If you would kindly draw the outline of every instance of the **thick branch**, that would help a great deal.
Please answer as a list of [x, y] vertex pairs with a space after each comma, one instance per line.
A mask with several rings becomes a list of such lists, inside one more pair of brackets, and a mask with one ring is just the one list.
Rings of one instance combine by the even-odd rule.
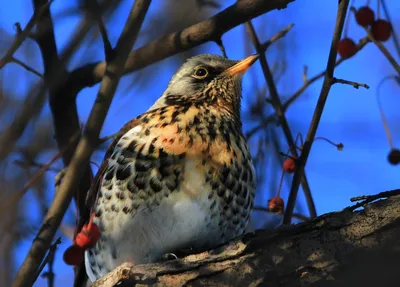
[[308, 222], [292, 226], [284, 226], [275, 230], [262, 230], [235, 240], [219, 249], [189, 256], [182, 259], [162, 263], [132, 266], [127, 262], [94, 283], [92, 286], [132, 286], [136, 284], [143, 286], [335, 286], [396, 286], [400, 280], [400, 261], [398, 260], [400, 244], [400, 189], [382, 195], [391, 196], [387, 199], [365, 205], [363, 210], [354, 212], [351, 206], [340, 212], [326, 214]]
[[[211, 41], [218, 41], [223, 34], [253, 18], [275, 9], [282, 9], [295, 0], [241, 0], [212, 17], [189, 27], [181, 31], [173, 33], [151, 42], [143, 47], [131, 52], [125, 66], [124, 74], [138, 70], [161, 60], [205, 43]], [[98, 83], [104, 75], [106, 66], [106, 62], [99, 62], [80, 68], [73, 72], [72, 78], [73, 82], [79, 90], [88, 86], [92, 86]]]

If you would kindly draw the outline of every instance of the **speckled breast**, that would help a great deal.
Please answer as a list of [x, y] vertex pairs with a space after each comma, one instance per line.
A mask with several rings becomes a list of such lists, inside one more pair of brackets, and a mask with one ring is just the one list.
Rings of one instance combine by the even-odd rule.
[[152, 262], [160, 259], [163, 254], [189, 248], [209, 248], [229, 240], [243, 233], [248, 222], [253, 203], [255, 184], [254, 170], [246, 143], [242, 134], [240, 122], [229, 117], [221, 110], [193, 105], [185, 106], [170, 106], [150, 111], [137, 118], [127, 132], [123, 133], [112, 148], [101, 182], [94, 210], [95, 214], [95, 221], [100, 227], [101, 237], [96, 246], [86, 252], [86, 269], [91, 280], [103, 275], [125, 261], [140, 263]]

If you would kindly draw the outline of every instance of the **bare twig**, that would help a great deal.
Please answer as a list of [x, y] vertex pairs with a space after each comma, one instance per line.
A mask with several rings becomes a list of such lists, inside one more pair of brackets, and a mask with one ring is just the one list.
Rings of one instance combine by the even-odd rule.
[[[313, 77], [309, 79], [306, 78], [306, 74], [304, 72], [303, 75], [303, 79], [305, 80], [303, 86], [301, 87], [291, 96], [289, 98], [283, 105], [283, 108], [285, 112], [289, 107], [292, 104], [297, 100], [308, 87], [319, 79], [325, 76], [326, 72], [327, 71], [322, 71]], [[366, 38], [361, 39], [357, 45], [356, 51], [358, 52], [359, 51], [367, 45], [370, 41], [368, 37], [364, 37]], [[343, 58], [340, 58], [340, 59], [336, 61], [335, 66], [336, 67], [338, 66], [347, 59]]]
[[361, 196], [354, 197], [350, 199], [351, 202], [362, 201], [352, 206], [345, 208], [345, 210], [349, 210], [353, 211], [358, 208], [366, 205], [378, 199], [388, 198], [393, 196], [400, 195], [400, 189], [396, 189], [398, 190], [385, 191], [375, 195]]
[[14, 54], [27, 37], [29, 37], [30, 34], [32, 29], [36, 23], [37, 19], [39, 19], [42, 15], [44, 13], [48, 10], [53, 0], [52, 0], [47, 3], [41, 6], [40, 9], [36, 10], [24, 29], [18, 32], [16, 37], [11, 45], [11, 46], [6, 53], [0, 60], [0, 69], [2, 69], [7, 63], [11, 61]]
[[98, 25], [103, 42], [105, 57], [106, 61], [110, 61], [112, 59], [113, 55], [113, 49], [110, 41], [108, 35], [106, 27], [102, 18], [102, 16], [100, 12], [100, 6], [97, 1], [98, 0], [85, 0], [85, 2], [90, 13], [92, 13], [97, 20]]
[[35, 280], [37, 279], [44, 268], [48, 263], [48, 267], [49, 271], [45, 272], [42, 276], [48, 278], [48, 287], [54, 287], [54, 275], [53, 268], [54, 258], [57, 248], [58, 245], [61, 244], [61, 238], [58, 238], [51, 246], [46, 257], [43, 261], [37, 272]]
[[136, 0], [115, 48], [116, 56], [107, 66], [107, 72], [102, 81], [95, 103], [91, 112], [83, 135], [80, 141], [62, 182], [37, 236], [31, 247], [29, 252], [22, 265], [12, 286], [31, 286], [34, 282], [35, 276], [38, 267], [50, 245], [73, 196], [75, 190], [89, 161], [93, 151], [117, 86], [130, 51], [136, 39], [150, 4], [152, 0]]
[[335, 29], [332, 40], [327, 65], [326, 72], [323, 85], [313, 116], [307, 136], [299, 159], [297, 168], [294, 174], [291, 188], [283, 220], [283, 224], [290, 224], [291, 222], [293, 211], [295, 206], [300, 183], [304, 174], [304, 168], [311, 150], [312, 145], [322, 114], [332, 83], [337, 55], [337, 46], [340, 40], [344, 24], [349, 3], [349, 0], [342, 0], [339, 5], [337, 16]]
[[[291, 151], [292, 155], [298, 157], [296, 146], [289, 124], [286, 118], [283, 110], [281, 101], [274, 82], [273, 76], [271, 72], [265, 55], [261, 48], [261, 45], [258, 38], [253, 26], [251, 22], [247, 22], [246, 27], [252, 41], [258, 53], [260, 53], [260, 62], [263, 72], [266, 81], [270, 92], [271, 100], [282, 128], [288, 144]], [[317, 216], [315, 206], [306, 176], [302, 174], [302, 184], [308, 207], [311, 219]], [[280, 39], [277, 36], [276, 39]]]
[[260, 50], [264, 52], [270, 46], [275, 42], [280, 39], [284, 37], [294, 26], [294, 24], [289, 24], [289, 25], [279, 32], [272, 37], [264, 43], [260, 45]]
[[[30, 168], [28, 167], [32, 166], [40, 168], [45, 168], [46, 166], [46, 164], [36, 162], [32, 161], [33, 162], [27, 162], [19, 160], [14, 160], [14, 163], [24, 168]], [[50, 171], [59, 172], [62, 170], [49, 166], [51, 167], [47, 167], [47, 170]]]
[[[7, 200], [5, 204], [3, 204], [0, 208], [0, 217], [10, 208], [14, 208], [15, 205], [25, 194], [43, 175], [50, 167], [50, 166], [60, 158], [61, 158], [63, 151], [61, 151], [55, 155], [51, 158], [49, 162], [42, 166], [29, 180], [20, 191], [17, 192], [11, 196], [11, 199]], [[71, 142], [73, 142], [77, 137], [78, 139], [78, 135], [75, 135], [75, 139], [74, 137]]]
[[41, 78], [45, 78], [44, 77], [41, 73], [34, 69], [30, 67], [26, 64], [19, 60], [14, 57], [12, 57], [10, 61], [11, 62], [15, 63], [19, 65], [28, 71], [31, 72]]
[[216, 40], [215, 41], [216, 45], [217, 44], [220, 49], [223, 56], [223, 57], [228, 58], [227, 55], [226, 50], [221, 38], [220, 38]]
[[360, 87], [363, 87], [367, 89], [371, 88], [367, 85], [367, 84], [355, 82], [342, 79], [339, 79], [334, 77], [332, 80], [332, 84], [334, 84], [338, 83], [343, 84], [350, 85], [357, 89]]

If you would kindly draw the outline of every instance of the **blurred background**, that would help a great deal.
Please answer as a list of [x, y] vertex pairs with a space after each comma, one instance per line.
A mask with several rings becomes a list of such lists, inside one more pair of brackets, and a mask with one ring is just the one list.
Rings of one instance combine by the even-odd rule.
[[[400, 147], [400, 83], [390, 79], [379, 85], [385, 77], [395, 75], [395, 70], [374, 44], [369, 43], [352, 58], [343, 62], [335, 71], [335, 77], [368, 84], [370, 89], [356, 89], [347, 85], [336, 84], [332, 87], [317, 134], [344, 145], [343, 151], [321, 140], [314, 144], [306, 168], [306, 172], [318, 214], [340, 210], [350, 204], [351, 197], [378, 193], [382, 191], [399, 188], [399, 168], [388, 164], [387, 157], [390, 148], [383, 128], [376, 100], [378, 88], [395, 143]], [[273, 71], [280, 96], [283, 100], [290, 98], [303, 84], [303, 68], [307, 65], [307, 76], [311, 78], [325, 69], [336, 19], [337, 1], [314, 1], [296, 0], [283, 10], [273, 11], [252, 21], [262, 43], [291, 23], [295, 26], [286, 36], [273, 44], [266, 54]], [[256, 63], [244, 77], [243, 90], [242, 117], [245, 134], [249, 135], [249, 144], [257, 166], [258, 186], [255, 206], [266, 207], [270, 198], [276, 196], [282, 169], [280, 151], [286, 153], [288, 146], [280, 127], [275, 123], [264, 124], [265, 119], [274, 114], [273, 107], [264, 99], [269, 97], [261, 67]], [[59, 159], [29, 190], [23, 198], [0, 218], [0, 286], [9, 286], [27, 252], [53, 197], [55, 176], [64, 167]], [[216, 43], [211, 42], [152, 65], [122, 78], [101, 134], [105, 136], [115, 133], [124, 123], [147, 110], [165, 89], [170, 78], [187, 57], [201, 53], [222, 54]], [[50, 109], [46, 101], [39, 115], [32, 120], [12, 151], [0, 164], [0, 201], [4, 202], [23, 187], [36, 171], [59, 152], [56, 145]], [[135, 47], [140, 47], [153, 40], [208, 18], [234, 3], [234, 1], [166, 0], [153, 0]], [[13, 62], [0, 69], [0, 134], [11, 122], [20, 110], [32, 86], [42, 79]], [[17, 21], [24, 28], [34, 11], [30, 1], [14, 0], [0, 6], [0, 58], [8, 50], [15, 36]], [[69, 41], [82, 15], [78, 0], [53, 2], [51, 9], [57, 46], [60, 52]], [[286, 114], [293, 134], [301, 133], [306, 135], [322, 83], [322, 78], [309, 86], [289, 108]], [[54, 261], [55, 286], [71, 286], [73, 270], [62, 261], [62, 254], [71, 243], [71, 235], [75, 222], [76, 207], [72, 203], [58, 235], [62, 238]], [[103, 44], [98, 29], [93, 27], [68, 64], [69, 71], [84, 64], [104, 60]], [[242, 59], [255, 51], [243, 24], [225, 34], [222, 40], [229, 58]], [[105, 20], [111, 43], [115, 45], [133, 1], [124, 0]], [[13, 56], [41, 73], [43, 68], [40, 52], [36, 43], [28, 38]], [[77, 101], [80, 122], [85, 125], [99, 85], [80, 91]], [[254, 210], [251, 223], [253, 228], [272, 228], [281, 224], [282, 216]], [[353, 15], [351, 13], [346, 34], [357, 42], [365, 36], [365, 31], [356, 24]], [[400, 26], [400, 1], [385, 0], [395, 28]], [[300, 192], [295, 212], [308, 216], [304, 195]], [[281, 195], [286, 202], [292, 176], [287, 174], [284, 179]], [[101, 164], [107, 144], [93, 154], [92, 161]], [[392, 39], [384, 44], [398, 62], [399, 58]], [[47, 286], [46, 278], [40, 277], [34, 286]], [[359, 7], [366, 4], [366, 0], [355, 0], [352, 5]], [[371, 0], [371, 8], [376, 10], [377, 0]], [[92, 164], [94, 173], [98, 168]]]

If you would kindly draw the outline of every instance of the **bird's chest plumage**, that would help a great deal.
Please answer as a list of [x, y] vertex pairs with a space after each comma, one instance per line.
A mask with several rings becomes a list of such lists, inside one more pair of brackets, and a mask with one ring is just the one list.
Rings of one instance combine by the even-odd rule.
[[248, 222], [254, 195], [254, 171], [248, 150], [239, 127], [232, 122], [222, 119], [217, 111], [205, 108], [180, 106], [162, 108], [145, 114], [139, 117], [135, 126], [122, 135], [115, 147], [103, 176], [94, 210], [95, 214], [95, 221], [100, 227], [101, 237], [95, 248], [88, 251], [86, 255], [88, 274], [97, 277], [104, 274], [124, 261], [132, 261], [136, 263], [145, 263], [159, 260], [162, 254], [188, 248], [198, 249], [211, 247], [242, 234]]

